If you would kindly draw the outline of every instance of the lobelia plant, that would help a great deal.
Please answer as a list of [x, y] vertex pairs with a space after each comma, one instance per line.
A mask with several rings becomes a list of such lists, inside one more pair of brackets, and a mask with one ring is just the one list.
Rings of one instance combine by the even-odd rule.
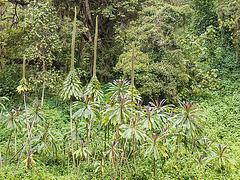
[[180, 103], [181, 106], [177, 111], [176, 121], [175, 121], [173, 126], [175, 127], [178, 135], [178, 144], [181, 140], [183, 142], [186, 147], [190, 144], [191, 148], [191, 154], [193, 154], [193, 151], [195, 143], [195, 139], [199, 137], [202, 137], [204, 132], [204, 128], [205, 120], [204, 121], [205, 114], [204, 116], [203, 111], [204, 110], [196, 108], [199, 107], [193, 103], [195, 102], [191, 101], [192, 102], [184, 102]]
[[237, 164], [236, 160], [232, 158], [233, 155], [231, 151], [228, 147], [227, 145], [216, 144], [212, 151], [213, 152], [209, 155], [211, 156], [207, 158], [207, 162], [215, 162], [217, 165], [219, 171], [224, 170], [225, 167], [225, 172], [229, 166], [232, 168], [234, 168]]
[[73, 137], [73, 127], [72, 108], [72, 99], [74, 98], [78, 99], [80, 98], [82, 94], [81, 85], [80, 81], [74, 68], [74, 58], [75, 44], [76, 26], [76, 15], [77, 17], [76, 6], [75, 8], [75, 12], [73, 28], [72, 42], [71, 61], [71, 70], [68, 75], [65, 81], [64, 80], [64, 84], [60, 93], [60, 95], [64, 100], [66, 99], [70, 99], [70, 112], [71, 130], [71, 144], [72, 152], [73, 164], [75, 172], [76, 172], [75, 160], [74, 156]]
[[[83, 95], [83, 101], [77, 101], [74, 103], [74, 107], [76, 108], [79, 107], [79, 109], [74, 113], [73, 118], [81, 122], [85, 121], [88, 126], [87, 131], [87, 145], [89, 149], [89, 144], [91, 132], [91, 126], [93, 122], [95, 122], [97, 123], [101, 116], [99, 112], [99, 110], [100, 104], [97, 102], [93, 102], [91, 101], [89, 96], [87, 95]], [[89, 153], [87, 153], [87, 160], [89, 164]]]
[[144, 157], [151, 156], [153, 157], [153, 164], [154, 178], [155, 176], [155, 161], [159, 159], [162, 155], [165, 159], [168, 155], [167, 153], [168, 149], [164, 144], [164, 141], [166, 137], [167, 130], [166, 130], [161, 133], [163, 134], [156, 134], [148, 135], [146, 141], [146, 142], [143, 146], [144, 148], [142, 152], [140, 153], [144, 154]]

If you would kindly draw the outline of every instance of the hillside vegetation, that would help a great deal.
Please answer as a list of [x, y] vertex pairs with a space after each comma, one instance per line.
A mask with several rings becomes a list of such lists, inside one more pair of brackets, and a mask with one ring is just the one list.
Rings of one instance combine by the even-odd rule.
[[40, 0], [0, 0], [0, 63], [0, 179], [237, 179], [240, 175], [240, 79], [240, 0], [101, 0], [97, 1], [85, 0]]

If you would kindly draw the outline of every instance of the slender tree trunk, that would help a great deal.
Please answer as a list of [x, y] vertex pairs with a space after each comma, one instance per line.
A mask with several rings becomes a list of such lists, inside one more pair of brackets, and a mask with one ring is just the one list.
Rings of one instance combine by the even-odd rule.
[[80, 160], [78, 165], [77, 178], [76, 179], [78, 180], [79, 172], [80, 171], [81, 159]]
[[7, 156], [9, 152], [8, 152], [10, 148], [10, 144], [12, 133], [11, 133], [9, 138], [6, 152], [5, 163], [5, 167], [7, 163]]
[[110, 137], [109, 132], [109, 123], [108, 126], [108, 145], [109, 143], [109, 135]]
[[[118, 154], [118, 143], [117, 145], [118, 141], [119, 129], [119, 124], [117, 125], [116, 134], [116, 141], [115, 145], [116, 143], [116, 149]], [[116, 158], [116, 177], [118, 177], [118, 155]]]
[[127, 141], [127, 137], [124, 145], [123, 148], [123, 153], [121, 155], [120, 164], [119, 162], [120, 166], [120, 180], [121, 180], [121, 172], [122, 162], [125, 152]]
[[15, 154], [12, 158], [7, 161], [10, 162], [21, 150], [24, 146], [24, 144]]
[[94, 150], [94, 159], [95, 159], [98, 146], [99, 140], [101, 134], [100, 131], [102, 126], [101, 125], [100, 123], [99, 128], [98, 137], [96, 147]]
[[88, 146], [87, 159], [89, 165], [90, 160], [89, 157], [89, 144], [90, 140], [91, 128], [91, 124], [92, 118], [90, 121], [88, 133], [87, 139], [88, 138], [87, 142]]
[[133, 138], [133, 157], [135, 170], [136, 176], [137, 174], [136, 161], [136, 156], [135, 151], [136, 147], [135, 136]]
[[71, 140], [72, 154], [73, 161], [74, 171], [76, 172], [75, 160], [74, 155], [73, 140], [73, 127], [72, 112], [72, 96], [70, 99], [70, 114], [71, 128]]
[[0, 164], [2, 170], [2, 161], [1, 150], [1, 146], [0, 149]]
[[107, 134], [107, 127], [105, 125], [105, 140], [104, 147], [104, 151], [106, 151], [106, 146], [107, 136], [106, 138]]
[[43, 154], [43, 161], [44, 165], [46, 165], [45, 160], [45, 151]]
[[15, 130], [15, 155], [17, 151], [17, 132]]
[[155, 176], [155, 157], [153, 157], [153, 164], [154, 174], [154, 178]]
[[63, 141], [63, 145], [62, 158], [62, 168], [64, 166], [64, 162], [65, 152], [65, 141]]
[[68, 148], [68, 180], [70, 179], [69, 176], [70, 167], [69, 166], [70, 153], [69, 146]]
[[[78, 132], [77, 127], [78, 129], [78, 124], [79, 123], [75, 122], [75, 131], [76, 131], [75, 135], [76, 141], [75, 139], [76, 142], [77, 148], [78, 150], [78, 137], [77, 139]], [[76, 158], [76, 168], [78, 165], [78, 158]]]
[[88, 0], [85, 0], [86, 12], [88, 16], [89, 21], [92, 27], [94, 27], [94, 24], [91, 16], [89, 4]]

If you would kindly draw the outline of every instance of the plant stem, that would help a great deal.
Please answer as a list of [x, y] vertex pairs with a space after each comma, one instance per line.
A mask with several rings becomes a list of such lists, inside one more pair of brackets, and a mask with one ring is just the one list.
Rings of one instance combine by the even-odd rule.
[[153, 164], [154, 174], [154, 178], [155, 176], [155, 157], [153, 157]]
[[87, 159], [89, 165], [90, 160], [89, 159], [89, 144], [91, 131], [91, 122], [92, 118], [90, 121], [88, 133], [87, 139], [88, 138], [87, 142], [88, 146]]
[[11, 131], [10, 137], [8, 141], [7, 149], [6, 152], [5, 165], [6, 167], [7, 161], [7, 157], [10, 145], [10, 144], [12, 133]]
[[101, 135], [100, 131], [102, 126], [101, 125], [100, 123], [99, 128], [98, 137], [96, 147], [94, 150], [94, 160], [95, 158], [98, 146], [99, 140], [100, 135]]
[[70, 99], [70, 114], [71, 128], [71, 139], [72, 153], [73, 163], [75, 173], [76, 171], [75, 160], [74, 155], [73, 140], [73, 127], [72, 112], [72, 96]]
[[1, 170], [2, 168], [2, 161], [1, 150], [1, 146], [0, 149], [0, 160]]
[[23, 149], [20, 156], [18, 161], [17, 166], [14, 173], [13, 178], [14, 179], [16, 173], [20, 163], [21, 158], [25, 149], [26, 145], [30, 138], [31, 134], [35, 121], [33, 121], [33, 123], [29, 132], [28, 133], [28, 137], [23, 147]]

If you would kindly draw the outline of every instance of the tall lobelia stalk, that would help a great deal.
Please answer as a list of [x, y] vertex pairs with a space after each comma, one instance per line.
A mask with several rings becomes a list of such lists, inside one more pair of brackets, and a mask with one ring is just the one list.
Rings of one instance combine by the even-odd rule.
[[66, 99], [70, 99], [70, 113], [71, 131], [71, 142], [72, 152], [73, 164], [75, 172], [76, 172], [76, 168], [74, 155], [73, 138], [73, 127], [72, 108], [72, 100], [74, 96], [77, 100], [82, 95], [81, 84], [79, 79], [74, 68], [74, 56], [75, 46], [76, 28], [76, 15], [77, 17], [76, 6], [75, 8], [75, 13], [73, 29], [72, 40], [71, 60], [71, 69], [65, 81], [61, 91], [60, 96], [64, 98], [64, 100]]
[[[94, 48], [94, 58], [93, 71], [93, 75], [90, 82], [87, 87], [85, 93], [86, 94], [89, 96], [91, 101], [96, 101], [96, 100], [100, 102], [103, 97], [103, 92], [101, 88], [101, 85], [97, 78], [96, 71], [97, 52], [97, 48], [98, 30], [98, 16], [96, 16], [96, 24], [95, 31]], [[87, 156], [88, 164], [89, 162], [89, 140], [90, 142], [91, 129], [92, 121], [94, 121], [94, 119], [90, 119], [87, 132], [87, 143], [88, 147]]]
[[96, 23], [95, 32], [94, 47], [94, 58], [93, 73], [93, 77], [96, 77], [96, 67], [97, 53], [97, 45], [98, 31], [98, 16], [96, 16]]
[[93, 75], [90, 82], [87, 87], [85, 94], [88, 94], [91, 100], [93, 101], [97, 100], [100, 101], [103, 97], [103, 92], [101, 88], [101, 85], [97, 78], [96, 71], [97, 65], [96, 67], [97, 57], [97, 46], [98, 30], [98, 16], [96, 16], [96, 24], [95, 31], [94, 48], [94, 58], [93, 71]]
[[134, 52], [135, 44], [136, 43], [132, 42], [132, 58], [131, 71], [131, 85], [133, 88], [134, 84]]
[[[131, 83], [129, 91], [129, 96], [130, 94], [132, 107], [133, 109], [134, 101], [136, 99], [140, 100], [140, 97], [138, 92], [135, 87], [134, 82], [134, 56], [135, 44], [136, 43], [132, 42], [132, 52], [131, 67]], [[136, 143], [135, 136], [133, 136], [133, 158], [134, 162], [135, 172], [137, 175], [136, 160], [136, 152], [135, 154], [136, 148]]]

